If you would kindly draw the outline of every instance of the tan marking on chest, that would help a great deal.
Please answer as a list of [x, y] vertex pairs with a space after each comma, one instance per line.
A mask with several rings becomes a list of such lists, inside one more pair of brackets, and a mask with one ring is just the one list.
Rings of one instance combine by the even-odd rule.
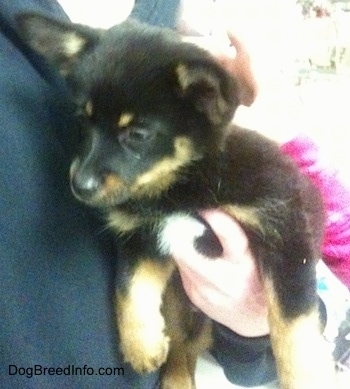
[[112, 229], [117, 230], [118, 233], [125, 233], [133, 230], [140, 226], [142, 223], [142, 218], [136, 215], [130, 214], [130, 213], [119, 210], [115, 210], [109, 214], [108, 219], [108, 224]]

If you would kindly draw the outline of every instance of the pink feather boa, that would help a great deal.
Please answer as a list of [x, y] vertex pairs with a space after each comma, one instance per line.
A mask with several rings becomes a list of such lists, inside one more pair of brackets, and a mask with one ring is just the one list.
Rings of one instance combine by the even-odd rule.
[[322, 194], [326, 211], [326, 227], [322, 251], [324, 261], [337, 277], [350, 289], [350, 190], [341, 182], [335, 169], [328, 168], [322, 160], [318, 147], [307, 136], [299, 136], [281, 146], [282, 151], [292, 157], [303, 173], [309, 176], [313, 182], [320, 190]]

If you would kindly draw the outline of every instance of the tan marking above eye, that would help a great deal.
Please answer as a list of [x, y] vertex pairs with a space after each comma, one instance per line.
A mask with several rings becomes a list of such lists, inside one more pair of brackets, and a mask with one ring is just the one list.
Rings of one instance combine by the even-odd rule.
[[90, 118], [93, 114], [93, 104], [91, 100], [90, 100], [86, 103], [85, 108], [86, 115], [87, 114]]
[[130, 125], [134, 118], [134, 115], [131, 113], [125, 112], [127, 113], [123, 113], [119, 116], [118, 123], [118, 127], [123, 128], [124, 128]]

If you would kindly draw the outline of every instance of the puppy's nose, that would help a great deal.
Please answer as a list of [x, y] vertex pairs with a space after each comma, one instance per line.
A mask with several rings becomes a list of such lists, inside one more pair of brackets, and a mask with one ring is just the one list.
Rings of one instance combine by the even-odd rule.
[[102, 185], [102, 180], [92, 175], [87, 176], [83, 175], [75, 174], [71, 180], [71, 186], [73, 194], [78, 198], [84, 201], [88, 201], [90, 199], [95, 196], [100, 189]]

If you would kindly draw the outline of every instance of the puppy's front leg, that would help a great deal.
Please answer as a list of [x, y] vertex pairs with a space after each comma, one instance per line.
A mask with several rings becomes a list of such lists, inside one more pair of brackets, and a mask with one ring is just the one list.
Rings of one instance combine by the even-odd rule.
[[129, 362], [136, 371], [141, 373], [150, 372], [161, 366], [167, 358], [169, 346], [169, 337], [164, 333], [165, 329], [165, 322], [160, 310], [161, 309], [163, 293], [170, 277], [174, 269], [174, 265], [170, 261], [161, 263], [150, 259], [141, 259], [137, 263], [130, 278], [128, 278], [126, 287], [117, 291], [116, 296], [116, 303], [117, 321], [118, 325], [122, 351], [126, 362]]

